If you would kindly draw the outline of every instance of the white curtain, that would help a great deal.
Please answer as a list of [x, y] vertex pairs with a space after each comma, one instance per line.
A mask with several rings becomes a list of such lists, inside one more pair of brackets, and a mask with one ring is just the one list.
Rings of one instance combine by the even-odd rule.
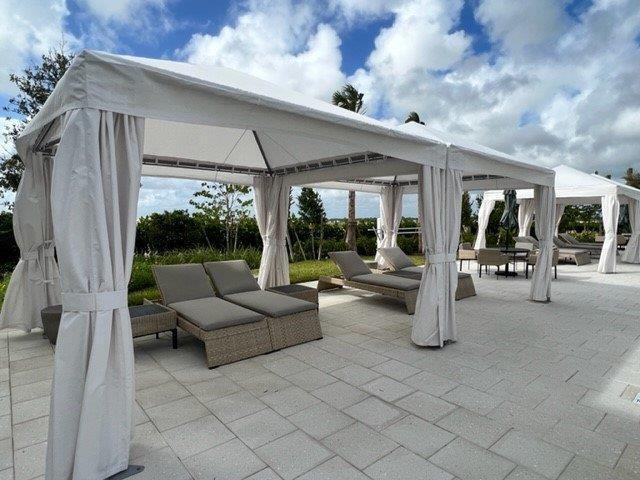
[[419, 177], [419, 211], [425, 248], [426, 267], [422, 275], [413, 322], [411, 338], [415, 344], [423, 346], [443, 346], [446, 340], [456, 340], [455, 301], [458, 274], [455, 262], [460, 233], [462, 192], [462, 171], [449, 168], [441, 169], [422, 165]]
[[[402, 207], [403, 191], [401, 186], [395, 185], [391, 186], [386, 186], [382, 187], [380, 197], [380, 221], [383, 234], [382, 239], [378, 241], [378, 248], [387, 248], [397, 246], [397, 236], [402, 214]], [[380, 268], [387, 268], [389, 266], [382, 256], [377, 252], [375, 259]]]
[[528, 198], [520, 200], [518, 211], [519, 237], [529, 236], [534, 214], [534, 199]]
[[263, 243], [263, 248], [258, 279], [259, 286], [264, 289], [275, 286], [289, 284], [289, 265], [286, 247], [287, 224], [289, 213], [289, 195], [290, 187], [282, 176], [259, 176], [254, 178], [253, 186], [254, 191], [256, 219]]
[[23, 150], [20, 154], [25, 163], [25, 167], [15, 199], [13, 214], [13, 225], [16, 242], [20, 250], [20, 259], [13, 272], [8, 286], [0, 314], [0, 329], [9, 328], [16, 328], [27, 332], [34, 328], [42, 326], [40, 313], [43, 308], [60, 303], [60, 290], [58, 268], [54, 255], [53, 229], [51, 220], [50, 197], [52, 162], [50, 158], [34, 152], [30, 148]]
[[486, 228], [487, 228], [490, 216], [495, 206], [495, 200], [483, 198], [482, 202], [478, 211], [478, 230], [476, 240], [474, 245], [474, 249], [477, 250], [486, 247]]
[[559, 228], [565, 208], [565, 204], [556, 204], [555, 209], [555, 221], [554, 236], [558, 236], [559, 232]]
[[530, 291], [530, 299], [536, 301], [549, 301], [551, 296], [551, 287], [553, 251], [553, 236], [555, 225], [555, 191], [554, 187], [542, 186], [534, 186], [535, 230], [539, 245], [539, 251], [532, 279]]
[[630, 200], [628, 206], [629, 223], [631, 227], [631, 236], [622, 255], [622, 261], [629, 263], [640, 263], [640, 200]]
[[60, 270], [63, 311], [57, 342], [49, 424], [46, 480], [70, 479], [101, 480], [128, 467], [134, 395], [134, 365], [131, 327], [127, 301], [127, 287], [132, 268], [145, 119], [93, 109], [78, 109], [68, 112], [54, 164], [51, 195], [52, 213]]
[[602, 217], [605, 234], [605, 238], [602, 249], [597, 270], [600, 273], [615, 273], [617, 260], [617, 228], [619, 213], [619, 201], [617, 195], [613, 194], [609, 194], [602, 197], [601, 201], [602, 205]]

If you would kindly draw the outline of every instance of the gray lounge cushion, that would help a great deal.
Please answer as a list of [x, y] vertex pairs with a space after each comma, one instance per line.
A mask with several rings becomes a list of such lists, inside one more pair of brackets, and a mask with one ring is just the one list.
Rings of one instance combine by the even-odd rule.
[[332, 260], [336, 263], [346, 279], [350, 279], [357, 275], [363, 275], [372, 273], [371, 270], [358, 255], [355, 251], [342, 251], [340, 252], [330, 252], [329, 255]]
[[210, 262], [204, 263], [204, 267], [214, 284], [216, 290], [222, 297], [235, 293], [261, 290], [245, 260], [232, 260], [228, 261]]
[[176, 311], [182, 317], [206, 331], [210, 331], [232, 326], [242, 325], [259, 321], [263, 319], [264, 315], [229, 302], [217, 297], [204, 298], [173, 303], [168, 306]]
[[410, 267], [414, 267], [415, 265], [407, 255], [398, 247], [390, 247], [386, 248], [381, 248], [378, 250], [382, 256], [393, 268], [397, 270], [401, 270]]
[[215, 296], [215, 292], [202, 264], [181, 264], [177, 265], [156, 265], [152, 266], [153, 273], [165, 304], [168, 305], [177, 302]]
[[317, 309], [317, 304], [273, 292], [263, 291], [256, 291], [237, 293], [225, 296], [224, 299], [270, 317], [276, 318], [306, 311]]
[[366, 274], [364, 275], [358, 275], [352, 278], [352, 281], [371, 285], [385, 287], [405, 291], [409, 291], [418, 289], [420, 285], [420, 281], [414, 279], [402, 277], [394, 275], [376, 274]]
[[414, 274], [422, 274], [424, 269], [424, 266], [417, 266], [413, 265], [415, 266], [411, 266], [404, 268], [403, 267], [400, 271]]

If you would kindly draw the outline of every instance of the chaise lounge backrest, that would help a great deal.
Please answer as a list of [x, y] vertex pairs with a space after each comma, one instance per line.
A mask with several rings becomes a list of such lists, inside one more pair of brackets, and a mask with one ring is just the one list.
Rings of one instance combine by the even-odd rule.
[[157, 284], [161, 293], [164, 304], [169, 305], [178, 302], [216, 296], [215, 292], [202, 264], [181, 264], [177, 265], [156, 265], [152, 266], [152, 271]]
[[378, 250], [384, 259], [396, 270], [402, 270], [402, 269], [415, 266], [415, 265], [407, 255], [398, 247], [389, 247], [387, 248], [381, 248]]
[[355, 251], [343, 251], [341, 252], [331, 252], [327, 255], [337, 264], [343, 275], [348, 280], [349, 280], [356, 276], [361, 275], [372, 274], [371, 270], [358, 255]]
[[251, 291], [257, 291], [261, 290], [250, 269], [245, 260], [232, 260], [228, 261], [208, 262], [204, 263], [204, 268], [213, 282], [215, 288], [219, 295], [223, 297], [231, 294], [240, 293]]

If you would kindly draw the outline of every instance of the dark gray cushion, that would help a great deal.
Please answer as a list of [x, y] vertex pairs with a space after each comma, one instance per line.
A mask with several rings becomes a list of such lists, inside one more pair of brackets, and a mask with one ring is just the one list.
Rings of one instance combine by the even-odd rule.
[[204, 263], [204, 267], [211, 278], [218, 293], [221, 296], [242, 292], [261, 290], [258, 284], [253, 276], [249, 267], [245, 260], [233, 260], [229, 261], [210, 262]]
[[182, 317], [206, 331], [210, 331], [232, 326], [242, 325], [259, 321], [263, 319], [264, 315], [229, 302], [217, 297], [210, 297], [173, 303], [168, 306], [175, 310]]
[[357, 275], [350, 280], [371, 285], [372, 285], [385, 287], [405, 291], [416, 290], [420, 287], [420, 282], [421, 281], [394, 275], [376, 274], [368, 274], [364, 275]]
[[207, 275], [202, 264], [181, 264], [177, 265], [155, 265], [151, 267], [165, 304], [216, 296], [215, 292]]
[[317, 304], [295, 298], [272, 292], [264, 291], [252, 291], [233, 294], [225, 296], [224, 299], [247, 308], [268, 316], [275, 318], [306, 311], [317, 309]]
[[329, 256], [338, 266], [345, 278], [350, 279], [357, 275], [371, 274], [371, 270], [358, 255], [355, 251], [343, 251], [341, 252], [330, 252]]
[[407, 255], [398, 247], [390, 247], [388, 248], [381, 248], [378, 250], [382, 256], [394, 269], [399, 270], [410, 267], [414, 267], [415, 265]]
[[404, 268], [402, 268], [401, 271], [404, 272], [421, 275], [422, 274], [424, 270], [424, 266], [417, 266], [413, 265], [415, 266], [411, 266]]

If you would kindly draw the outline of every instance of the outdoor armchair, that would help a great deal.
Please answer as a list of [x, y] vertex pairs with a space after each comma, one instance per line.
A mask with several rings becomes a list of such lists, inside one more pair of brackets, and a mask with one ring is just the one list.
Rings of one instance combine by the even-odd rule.
[[266, 317], [268, 327], [274, 349], [279, 349], [322, 338], [322, 333], [318, 316], [318, 308], [317, 304], [277, 293], [261, 290], [246, 262], [242, 260], [208, 262], [204, 264], [204, 268], [211, 279], [217, 292], [224, 300], [256, 312]]
[[477, 252], [473, 248], [472, 244], [467, 242], [462, 242], [464, 243], [460, 243], [458, 251], [458, 259], [460, 262], [460, 270], [462, 270], [463, 260], [467, 260], [469, 268], [471, 260], [476, 260], [477, 256]]
[[506, 266], [510, 261], [510, 257], [502, 253], [496, 249], [479, 249], [477, 255], [478, 273], [480, 278], [482, 274], [482, 267], [485, 266], [485, 272], [489, 273], [489, 266], [496, 266], [499, 272], [501, 266]]
[[266, 353], [273, 350], [267, 322], [264, 315], [234, 304], [216, 296], [202, 264], [183, 264], [179, 265], [156, 265], [151, 268], [162, 298], [162, 303], [176, 312], [178, 317], [178, 326], [204, 342], [207, 361], [209, 368]]

